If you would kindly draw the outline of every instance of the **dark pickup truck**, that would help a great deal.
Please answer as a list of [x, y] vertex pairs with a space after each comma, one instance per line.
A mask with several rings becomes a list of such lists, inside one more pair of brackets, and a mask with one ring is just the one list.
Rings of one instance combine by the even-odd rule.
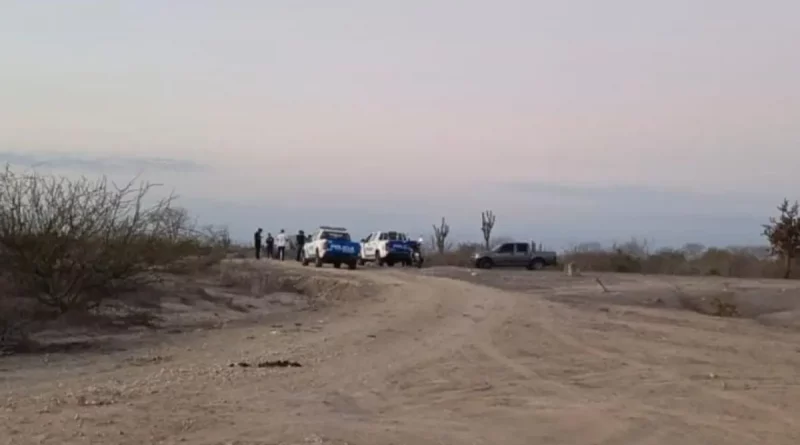
[[500, 244], [490, 251], [479, 252], [474, 255], [474, 267], [488, 269], [494, 267], [525, 267], [530, 270], [540, 270], [547, 266], [553, 266], [557, 264], [557, 257], [556, 252], [550, 251], [537, 251], [534, 243], [514, 242]]

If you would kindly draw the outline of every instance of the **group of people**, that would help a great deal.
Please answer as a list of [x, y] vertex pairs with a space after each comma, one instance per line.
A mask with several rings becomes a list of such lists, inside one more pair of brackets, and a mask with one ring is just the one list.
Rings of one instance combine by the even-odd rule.
[[[282, 228], [274, 238], [271, 233], [267, 233], [266, 238], [263, 238], [263, 228], [258, 228], [254, 235], [255, 258], [260, 260], [263, 249], [268, 259], [277, 259], [281, 261], [285, 260], [285, 255], [286, 249], [292, 245], [290, 238]], [[303, 230], [299, 230], [295, 237], [294, 247], [296, 248], [296, 260], [301, 261], [301, 253], [306, 240], [306, 236]]]

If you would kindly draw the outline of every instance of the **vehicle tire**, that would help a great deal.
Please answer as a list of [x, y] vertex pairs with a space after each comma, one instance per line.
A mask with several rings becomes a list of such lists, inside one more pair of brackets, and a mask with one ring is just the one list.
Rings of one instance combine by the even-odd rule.
[[308, 266], [309, 262], [308, 258], [307, 258], [304, 250], [302, 251], [301, 252], [301, 262], [303, 266]]
[[319, 254], [319, 251], [316, 251], [315, 260], [315, 267], [321, 267], [323, 264], [322, 258]]
[[333, 264], [334, 268], [338, 268], [337, 269], [341, 268], [341, 262], [334, 262]]
[[388, 267], [392, 267], [396, 264], [395, 263], [394, 261], [387, 261], [387, 263], [386, 263]]
[[493, 262], [491, 259], [487, 258], [482, 258], [484, 259], [480, 259], [477, 263], [477, 267], [480, 269], [491, 269], [493, 266]]
[[357, 261], [352, 261], [348, 263], [348, 268], [351, 270], [355, 270], [357, 267]]
[[530, 270], [540, 270], [544, 268], [545, 264], [543, 260], [539, 258], [536, 258], [531, 261], [528, 268]]
[[384, 261], [382, 260], [380, 256], [380, 252], [376, 249], [375, 256], [375, 263], [378, 267], [382, 267], [384, 265]]
[[365, 264], [365, 260], [363, 258], [359, 258], [357, 261], [357, 264], [361, 266], [364, 266]]

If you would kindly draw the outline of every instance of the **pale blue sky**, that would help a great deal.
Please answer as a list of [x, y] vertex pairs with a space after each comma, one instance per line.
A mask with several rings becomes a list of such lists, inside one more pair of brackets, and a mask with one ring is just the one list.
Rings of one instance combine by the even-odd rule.
[[[204, 219], [230, 223], [239, 236], [248, 237], [253, 226], [307, 228], [323, 223], [346, 224], [358, 233], [396, 224], [412, 232], [430, 232], [430, 223], [448, 215], [459, 238], [478, 238], [478, 212], [488, 206], [498, 213], [498, 234], [534, 237], [556, 245], [595, 239], [606, 241], [636, 235], [667, 245], [694, 240], [723, 245], [759, 242], [759, 225], [784, 196], [800, 197], [800, 55], [800, 2], [787, 0], [557, 1], [406, 0], [228, 1], [193, 0], [65, 1], [0, 0], [0, 153], [22, 165], [48, 160], [75, 171], [129, 175], [144, 168], [149, 176], [176, 188]], [[93, 158], [117, 157], [113, 166]]]

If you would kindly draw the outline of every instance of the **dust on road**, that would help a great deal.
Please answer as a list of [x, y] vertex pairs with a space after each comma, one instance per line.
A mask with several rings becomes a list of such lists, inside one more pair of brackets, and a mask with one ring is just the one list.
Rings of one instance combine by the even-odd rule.
[[[15, 357], [0, 360], [0, 437], [9, 443], [188, 444], [348, 444], [352, 445], [427, 444], [796, 444], [800, 440], [799, 331], [747, 319], [724, 319], [675, 308], [615, 303], [588, 280], [543, 273], [516, 278], [515, 272], [459, 276], [430, 269], [420, 273], [400, 270], [360, 271], [303, 268], [291, 263], [252, 272], [294, 275], [294, 287], [327, 292], [326, 303], [292, 315], [281, 324], [254, 322], [168, 335], [128, 351]], [[639, 294], [668, 301], [661, 278], [611, 278], [613, 293], [624, 302]], [[237, 366], [238, 362], [255, 363], [289, 360], [302, 366]], [[684, 279], [678, 285], [699, 293], [703, 279]], [[348, 283], [334, 292], [319, 283]], [[778, 284], [750, 283], [753, 289]]]

